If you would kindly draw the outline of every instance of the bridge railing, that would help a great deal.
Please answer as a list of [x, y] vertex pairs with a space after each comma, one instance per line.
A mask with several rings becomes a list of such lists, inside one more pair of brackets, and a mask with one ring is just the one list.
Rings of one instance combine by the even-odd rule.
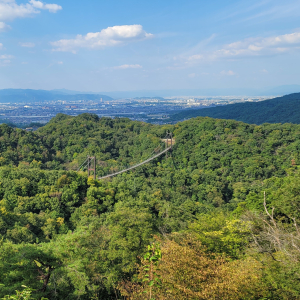
[[159, 153], [153, 156], [142, 162], [125, 169], [117, 172], [100, 177], [98, 177], [99, 180], [102, 179], [111, 177], [128, 171], [136, 168], [140, 166], [149, 162], [165, 153], [171, 149], [171, 147], [168, 147]]
[[[175, 140], [171, 133], [167, 133], [166, 138], [161, 140], [165, 145], [166, 148], [158, 153], [157, 152], [161, 146], [158, 147], [151, 153], [150, 157], [139, 163], [137, 163], [129, 167], [126, 167], [122, 170], [113, 172], [104, 176], [97, 177], [99, 178], [97, 179], [102, 179], [112, 177], [119, 174], [123, 173], [136, 168], [149, 162], [165, 153], [166, 153], [166, 158], [168, 155], [167, 151], [172, 150], [172, 146], [175, 144]], [[96, 157], [94, 156], [92, 157], [88, 156], [86, 160], [80, 166], [77, 171], [78, 171], [82, 168], [86, 168], [87, 166], [88, 170], [88, 174], [89, 173], [91, 169], [94, 173], [94, 179], [96, 179]], [[91, 160], [92, 159], [94, 160], [93, 169], [88, 168], [91, 167], [90, 166]], [[156, 154], [152, 156], [153, 152], [154, 153]]]

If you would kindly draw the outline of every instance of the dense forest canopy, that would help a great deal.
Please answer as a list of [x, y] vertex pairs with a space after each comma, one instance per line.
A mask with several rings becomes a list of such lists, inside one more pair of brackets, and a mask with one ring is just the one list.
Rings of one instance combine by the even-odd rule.
[[[154, 125], [122, 118], [111, 119], [85, 113], [76, 117], [59, 114], [46, 125], [33, 132], [12, 128], [4, 124], [0, 125], [0, 235], [0, 297], [14, 294], [16, 290], [30, 294], [33, 299], [133, 299], [299, 299], [300, 289], [299, 279], [300, 237], [297, 225], [300, 219], [299, 198], [300, 124], [265, 124], [258, 126], [231, 120], [200, 117], [172, 125]], [[162, 140], [168, 130], [177, 139], [170, 156], [162, 156], [139, 168], [107, 180], [95, 180], [83, 170], [76, 171], [89, 154], [97, 157], [97, 177], [144, 160], [160, 147], [164, 147]]]
[[199, 116], [206, 116], [214, 118], [231, 119], [257, 125], [265, 123], [289, 123], [300, 124], [300, 93], [295, 93], [289, 95], [259, 102], [239, 103], [209, 108], [197, 109], [183, 111], [175, 114], [170, 117], [170, 120], [174, 122]]

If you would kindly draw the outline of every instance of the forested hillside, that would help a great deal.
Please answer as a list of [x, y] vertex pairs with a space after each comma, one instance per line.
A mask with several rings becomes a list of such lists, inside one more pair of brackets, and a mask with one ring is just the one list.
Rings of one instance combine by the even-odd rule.
[[[60, 114], [35, 132], [29, 132], [0, 125], [0, 235], [0, 298], [20, 292], [30, 294], [33, 299], [143, 299], [300, 299], [300, 265], [300, 235], [298, 229], [300, 218], [299, 200], [300, 124], [265, 124], [258, 126], [235, 121], [200, 117], [172, 125], [155, 125], [124, 119], [99, 118], [95, 115], [85, 114], [75, 117]], [[167, 130], [177, 139], [170, 157], [162, 156], [136, 170], [105, 180], [95, 180], [82, 171], [75, 172], [88, 155], [97, 155], [97, 175], [100, 176], [146, 159], [161, 146]]]
[[260, 102], [237, 103], [223, 106], [193, 110], [188, 110], [172, 115], [170, 119], [172, 121], [179, 121], [199, 116], [206, 116], [214, 118], [232, 119], [252, 124], [275, 123], [289, 123], [300, 124], [300, 92]]

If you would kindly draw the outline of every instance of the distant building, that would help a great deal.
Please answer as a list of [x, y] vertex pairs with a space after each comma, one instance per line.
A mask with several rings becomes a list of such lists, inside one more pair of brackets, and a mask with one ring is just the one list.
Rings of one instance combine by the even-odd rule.
[[37, 127], [29, 127], [24, 129], [26, 130], [24, 131], [35, 131], [39, 128]]

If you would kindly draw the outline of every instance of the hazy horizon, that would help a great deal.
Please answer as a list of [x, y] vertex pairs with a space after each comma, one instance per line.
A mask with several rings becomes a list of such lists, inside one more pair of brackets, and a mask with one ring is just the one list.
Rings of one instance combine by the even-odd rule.
[[[63, 88], [61, 89], [51, 89], [47, 90], [41, 89], [32, 89], [38, 91], [40, 90], [65, 94], [100, 94], [109, 96], [115, 98], [123, 98], [146, 97], [223, 97], [230, 96], [243, 97], [268, 96], [272, 97], [277, 96], [281, 96], [294, 93], [300, 93], [300, 85], [287, 85], [285, 86], [280, 86], [271, 88], [261, 89], [241, 89], [243, 88], [235, 89], [228, 88], [226, 89], [184, 89], [162, 90], [138, 90], [116, 91], [97, 91], [71, 90]], [[24, 90], [22, 89], [16, 89], [10, 88], [13, 90]], [[0, 91], [6, 90], [10, 90], [10, 89], [0, 89]], [[31, 90], [31, 89], [23, 89], [25, 90]]]

